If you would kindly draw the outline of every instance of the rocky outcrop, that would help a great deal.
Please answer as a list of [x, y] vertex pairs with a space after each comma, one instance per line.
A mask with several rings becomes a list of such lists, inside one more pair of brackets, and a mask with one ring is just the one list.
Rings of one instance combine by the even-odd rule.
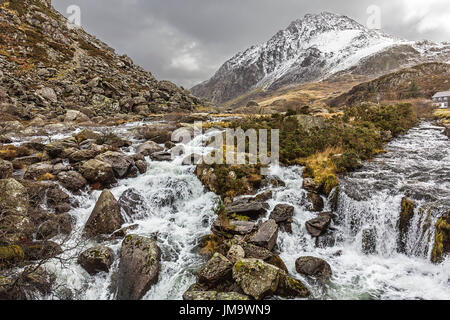
[[104, 246], [97, 246], [88, 249], [81, 253], [78, 258], [78, 262], [89, 274], [93, 275], [100, 272], [109, 272], [111, 265], [112, 265], [114, 256], [111, 248]]
[[332, 271], [330, 266], [325, 260], [314, 257], [301, 257], [296, 260], [295, 265], [297, 272], [304, 275], [313, 277], [324, 283], [330, 279], [332, 275]]
[[127, 114], [147, 115], [152, 113], [181, 112], [189, 112], [203, 103], [187, 91], [167, 81], [158, 81], [148, 72], [133, 63], [131, 59], [125, 55], [120, 56], [104, 43], [79, 28], [71, 29], [66, 18], [50, 6], [43, 5], [42, 0], [25, 0], [17, 1], [1, 2], [0, 19], [4, 36], [0, 49], [9, 53], [0, 56], [2, 75], [0, 82], [0, 89], [9, 94], [1, 98], [12, 107], [6, 110], [2, 108], [1, 112], [12, 111], [12, 115], [24, 120], [36, 119], [36, 113], [47, 119], [60, 119], [68, 123], [88, 123], [97, 117], [125, 115], [117, 118], [125, 118]]
[[146, 293], [158, 280], [160, 268], [160, 261], [161, 253], [156, 243], [152, 240], [141, 236], [133, 235], [127, 235], [122, 243], [121, 254], [118, 274], [117, 299], [122, 300], [140, 300]]
[[110, 191], [106, 189], [101, 194], [84, 228], [83, 235], [89, 238], [94, 237], [101, 235], [109, 235], [120, 228], [124, 222], [118, 202]]
[[157, 142], [152, 141], [148, 141], [138, 146], [136, 152], [139, 154], [146, 156], [148, 156], [154, 153], [163, 151], [165, 149], [156, 143]]
[[57, 176], [58, 181], [60, 182], [62, 186], [71, 191], [76, 192], [81, 190], [87, 185], [87, 181], [81, 174], [76, 171], [62, 171], [64, 172], [60, 172]]
[[237, 235], [246, 235], [251, 233], [255, 228], [255, 223], [250, 221], [228, 220], [218, 218], [213, 224], [212, 228], [212, 232], [220, 236]]

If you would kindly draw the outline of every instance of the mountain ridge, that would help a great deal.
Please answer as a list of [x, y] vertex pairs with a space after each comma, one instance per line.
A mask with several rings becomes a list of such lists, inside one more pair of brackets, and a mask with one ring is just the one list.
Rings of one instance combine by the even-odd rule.
[[275, 90], [287, 85], [322, 80], [339, 73], [349, 73], [362, 75], [374, 72], [373, 77], [401, 68], [421, 63], [436, 61], [443, 62], [450, 61], [450, 43], [434, 43], [429, 41], [415, 42], [393, 37], [379, 30], [370, 30], [349, 17], [326, 12], [318, 14], [307, 14], [304, 18], [293, 21], [286, 29], [278, 31], [273, 37], [266, 42], [255, 46], [237, 54], [223, 64], [211, 79], [205, 81], [191, 89], [193, 94], [210, 100], [215, 103], [221, 104], [257, 88], [264, 90]]
[[0, 0], [0, 113], [24, 119], [31, 119], [37, 115], [49, 118], [56, 118], [65, 114], [69, 110], [77, 110], [90, 117], [118, 115], [137, 114], [144, 115], [152, 113], [190, 112], [203, 102], [195, 97], [188, 91], [168, 81], [157, 81], [151, 73], [138, 66], [126, 55], [119, 55], [109, 46], [80, 28], [70, 28], [67, 19], [51, 6], [51, 0]]

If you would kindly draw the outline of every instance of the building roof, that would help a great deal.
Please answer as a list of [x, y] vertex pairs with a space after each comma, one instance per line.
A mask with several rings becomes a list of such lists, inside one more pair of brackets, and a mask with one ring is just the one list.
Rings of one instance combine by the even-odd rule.
[[444, 97], [449, 97], [450, 95], [450, 89], [449, 91], [437, 92], [433, 97], [433, 98]]

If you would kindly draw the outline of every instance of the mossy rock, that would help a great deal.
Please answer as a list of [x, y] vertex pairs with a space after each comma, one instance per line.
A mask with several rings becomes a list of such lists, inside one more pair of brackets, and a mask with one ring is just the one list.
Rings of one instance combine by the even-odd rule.
[[450, 251], [450, 214], [448, 213], [445, 215], [438, 219], [435, 225], [436, 231], [435, 236], [435, 240], [431, 256], [431, 261], [435, 263], [439, 263], [443, 262], [446, 256]]

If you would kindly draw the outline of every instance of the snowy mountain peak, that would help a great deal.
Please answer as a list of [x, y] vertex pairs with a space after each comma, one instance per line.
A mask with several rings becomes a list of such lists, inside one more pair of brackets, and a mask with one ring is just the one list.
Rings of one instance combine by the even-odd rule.
[[364, 75], [375, 76], [392, 71], [397, 68], [430, 61], [448, 61], [450, 57], [450, 45], [430, 43], [417, 43], [393, 37], [378, 30], [370, 30], [354, 20], [346, 16], [327, 12], [316, 14], [307, 14], [301, 19], [295, 20], [285, 29], [279, 31], [271, 39], [264, 43], [250, 48], [236, 55], [226, 62], [222, 66], [211, 79], [191, 89], [195, 95], [207, 98], [216, 103], [222, 103], [255, 89], [274, 90], [286, 85], [302, 83], [324, 79], [340, 72], [355, 69]]

